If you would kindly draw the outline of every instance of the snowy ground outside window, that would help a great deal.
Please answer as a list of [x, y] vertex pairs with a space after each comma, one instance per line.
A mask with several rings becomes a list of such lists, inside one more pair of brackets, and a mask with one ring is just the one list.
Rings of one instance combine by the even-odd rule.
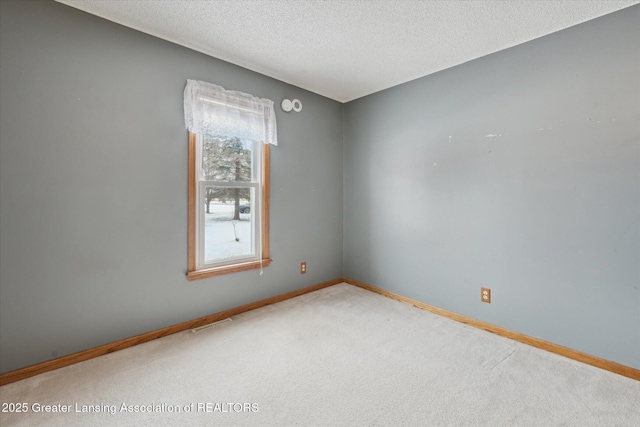
[[234, 212], [234, 203], [216, 203], [212, 202], [210, 205], [210, 214], [205, 213], [205, 233], [204, 252], [205, 263], [216, 262], [235, 257], [242, 256], [252, 256], [252, 238], [251, 213], [246, 214], [240, 213], [240, 220], [232, 220]]

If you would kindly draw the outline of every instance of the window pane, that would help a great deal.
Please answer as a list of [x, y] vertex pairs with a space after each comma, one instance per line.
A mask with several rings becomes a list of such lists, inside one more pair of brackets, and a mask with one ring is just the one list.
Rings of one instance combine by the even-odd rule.
[[239, 257], [251, 257], [255, 256], [254, 233], [254, 225], [253, 202], [254, 197], [252, 188], [238, 188], [205, 186], [204, 213], [204, 263], [209, 264]]
[[253, 157], [252, 153], [253, 143], [233, 136], [216, 136], [205, 134], [203, 137], [202, 166], [203, 180], [208, 181], [231, 182], [250, 182], [252, 177], [252, 161]]

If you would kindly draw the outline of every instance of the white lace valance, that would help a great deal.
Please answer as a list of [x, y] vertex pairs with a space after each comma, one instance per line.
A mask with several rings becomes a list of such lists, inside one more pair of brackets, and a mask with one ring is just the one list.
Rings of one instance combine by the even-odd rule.
[[259, 141], [268, 144], [277, 145], [277, 137], [276, 120], [273, 101], [259, 98], [251, 95], [236, 91], [228, 91], [220, 86], [200, 81], [188, 80], [184, 93], [184, 108], [186, 129], [194, 133], [207, 133], [216, 135], [235, 136], [244, 139]]

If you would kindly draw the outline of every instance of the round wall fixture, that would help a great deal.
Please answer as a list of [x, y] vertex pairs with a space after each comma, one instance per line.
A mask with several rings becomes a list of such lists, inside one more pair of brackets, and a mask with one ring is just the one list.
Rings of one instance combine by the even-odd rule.
[[300, 112], [302, 110], [302, 106], [301, 101], [297, 99], [293, 99], [291, 102], [293, 110], [296, 112]]
[[281, 108], [286, 112], [290, 112], [292, 110], [293, 106], [293, 105], [292, 101], [288, 99], [284, 99], [281, 104]]

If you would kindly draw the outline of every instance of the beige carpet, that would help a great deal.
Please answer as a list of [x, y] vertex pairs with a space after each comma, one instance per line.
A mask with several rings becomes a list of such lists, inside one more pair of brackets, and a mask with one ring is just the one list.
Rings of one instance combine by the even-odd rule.
[[[347, 284], [341, 284], [234, 317], [233, 321], [196, 333], [185, 332], [2, 387], [0, 391], [1, 403], [26, 403], [29, 413], [0, 413], [2, 427], [17, 426], [203, 426], [222, 425], [290, 426], [297, 425], [334, 426], [418, 426], [457, 425], [474, 426], [640, 426], [640, 382], [535, 349], [470, 327]], [[54, 405], [48, 409], [71, 409], [69, 413], [34, 413], [39, 406]], [[95, 411], [87, 413], [75, 412], [84, 409]]]

